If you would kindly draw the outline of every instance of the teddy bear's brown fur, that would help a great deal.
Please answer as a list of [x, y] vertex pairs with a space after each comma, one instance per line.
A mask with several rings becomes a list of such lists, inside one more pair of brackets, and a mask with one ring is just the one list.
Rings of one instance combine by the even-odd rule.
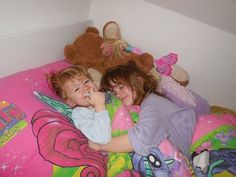
[[147, 53], [144, 53], [140, 55], [132, 53], [128, 53], [124, 56], [119, 58], [116, 57], [118, 56], [113, 56], [109, 57], [104, 55], [101, 46], [102, 45], [104, 41], [103, 37], [100, 36], [99, 33], [98, 29], [94, 27], [88, 27], [85, 32], [85, 33], [77, 37], [73, 44], [69, 44], [65, 46], [64, 51], [65, 56], [67, 61], [72, 64], [76, 64], [84, 66], [88, 68], [94, 68], [99, 71], [99, 72], [104, 73], [106, 69], [120, 64], [124, 64], [128, 62], [129, 60], [133, 60], [139, 68], [146, 72], [150, 71], [153, 66], [153, 56]]

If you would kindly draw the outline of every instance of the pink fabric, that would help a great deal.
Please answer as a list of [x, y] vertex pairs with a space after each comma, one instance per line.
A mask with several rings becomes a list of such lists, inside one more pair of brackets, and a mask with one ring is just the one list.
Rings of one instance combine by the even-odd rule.
[[140, 107], [138, 106], [134, 106], [136, 105], [128, 107], [127, 107], [123, 105], [121, 105], [119, 109], [117, 111], [112, 122], [112, 130], [114, 130], [114, 131], [118, 129], [121, 130], [128, 130], [128, 129], [133, 127], [134, 125], [134, 124], [131, 118], [130, 117], [130, 113], [128, 112], [132, 111], [130, 112], [135, 112], [139, 113], [140, 111]]
[[235, 125], [236, 127], [236, 119], [234, 116], [227, 114], [229, 115], [224, 114], [220, 115], [211, 114], [207, 115], [199, 117], [194, 133], [192, 140], [192, 144], [196, 142], [199, 138], [206, 134], [223, 125]]
[[[87, 171], [87, 174], [94, 174], [94, 176], [105, 176], [106, 172], [106, 157], [101, 152], [93, 150], [88, 147], [88, 141], [86, 137], [77, 129], [71, 124], [68, 121], [65, 117], [57, 113], [50, 111], [44, 110], [40, 110], [32, 117], [33, 132], [37, 139], [38, 144], [40, 152], [44, 159], [52, 163], [64, 167], [90, 166], [86, 168], [82, 172]], [[84, 174], [80, 176], [87, 176]]]
[[186, 159], [183, 154], [182, 155], [179, 151], [169, 140], [166, 139], [158, 146], [161, 152], [164, 156], [171, 157], [175, 160], [175, 167], [172, 167], [170, 172], [172, 177], [183, 177], [183, 176], [187, 177], [191, 177], [192, 175], [190, 171], [189, 167], [186, 161]]
[[[55, 99], [55, 97], [49, 88], [46, 82], [46, 74], [49, 74], [54, 71], [70, 66], [64, 59], [59, 61], [11, 75], [0, 79], [0, 119], [4, 119], [4, 121], [0, 121], [0, 146], [0, 176], [9, 177], [48, 177], [52, 176], [56, 177], [61, 175], [61, 173], [57, 171], [61, 168], [54, 168], [53, 165], [69, 168], [71, 167], [86, 166], [83, 170], [79, 170], [76, 172], [67, 171], [63, 174], [68, 177], [73, 176], [75, 172], [77, 176], [105, 176], [106, 170], [106, 156], [102, 155], [102, 153], [88, 148], [88, 141], [81, 132], [74, 127], [66, 118], [58, 113], [53, 112], [48, 106], [37, 99], [33, 93], [33, 91], [39, 91], [44, 93]], [[21, 130], [13, 127], [19, 127], [23, 123], [25, 127]], [[10, 139], [10, 134], [16, 132], [16, 135]], [[6, 132], [11, 132], [8, 136], [6, 136]], [[5, 142], [6, 138], [8, 138], [8, 142]]]
[[172, 72], [172, 65], [176, 64], [176, 63], [178, 59], [178, 55], [173, 53], [169, 53], [168, 55], [164, 56], [159, 59], [155, 59], [154, 61], [155, 65], [156, 68], [159, 73], [167, 76], [170, 76]]
[[127, 170], [123, 172], [122, 173], [117, 175], [116, 177], [141, 177], [138, 173], [134, 171], [131, 172]]
[[[24, 129], [19, 132], [10, 140], [3, 145], [0, 149], [0, 176], [9, 177], [15, 176], [34, 177], [43, 177], [51, 176], [52, 172], [52, 164], [46, 162], [39, 153], [35, 137], [32, 132], [31, 119], [33, 115], [37, 110], [42, 109], [48, 109], [48, 107], [36, 99], [33, 93], [34, 90], [38, 90], [53, 96], [50, 90], [49, 90], [45, 81], [45, 74], [46, 74], [53, 70], [57, 70], [69, 66], [69, 65], [65, 60], [61, 60], [56, 62], [36, 68], [14, 74], [0, 79], [0, 101], [12, 103], [18, 107], [21, 111], [25, 113], [25, 118], [21, 121], [25, 121], [27, 125]], [[1, 125], [1, 130], [5, 129], [6, 132], [8, 128], [12, 128], [10, 123], [6, 123]], [[13, 118], [15, 122], [18, 121]]]

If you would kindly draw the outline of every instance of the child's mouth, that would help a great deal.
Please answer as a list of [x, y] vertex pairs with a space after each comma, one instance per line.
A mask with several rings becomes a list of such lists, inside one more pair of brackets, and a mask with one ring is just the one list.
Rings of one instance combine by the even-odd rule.
[[90, 98], [91, 96], [91, 95], [88, 91], [86, 94], [85, 92], [85, 97], [86, 97]]
[[123, 101], [128, 97], [126, 96], [120, 99], [122, 100]]

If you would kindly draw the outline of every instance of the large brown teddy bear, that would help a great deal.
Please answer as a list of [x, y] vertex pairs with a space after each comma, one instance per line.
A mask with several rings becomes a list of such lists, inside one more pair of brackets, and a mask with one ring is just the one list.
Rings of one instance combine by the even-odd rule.
[[100, 37], [99, 32], [97, 28], [93, 27], [88, 27], [85, 32], [85, 33], [77, 37], [73, 44], [69, 44], [65, 46], [64, 51], [65, 56], [67, 61], [72, 64], [76, 64], [84, 66], [88, 68], [93, 68], [102, 73], [107, 69], [114, 66], [127, 63], [129, 60], [133, 60], [137, 65], [139, 68], [146, 72], [150, 71], [153, 66], [153, 56], [147, 53], [144, 53], [140, 55], [134, 53], [122, 51], [122, 56], [112, 55], [109, 56], [104, 54], [104, 50], [103, 50], [102, 46], [105, 42], [105, 40], [101, 35]]

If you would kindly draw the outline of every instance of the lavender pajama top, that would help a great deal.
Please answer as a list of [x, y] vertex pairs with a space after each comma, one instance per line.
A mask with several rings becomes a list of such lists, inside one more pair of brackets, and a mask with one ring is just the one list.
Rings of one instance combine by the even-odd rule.
[[190, 108], [186, 107], [180, 107], [175, 104], [167, 99], [163, 97], [159, 96], [155, 94], [151, 94], [146, 97], [141, 105], [141, 111], [139, 115], [139, 120], [133, 128], [128, 130], [128, 136], [131, 144], [135, 152], [143, 156], [148, 156], [150, 148], [157, 147], [164, 139], [168, 138], [172, 143], [176, 145], [183, 154], [189, 157], [189, 149], [191, 142], [193, 132], [196, 122], [196, 114], [194, 110]]

